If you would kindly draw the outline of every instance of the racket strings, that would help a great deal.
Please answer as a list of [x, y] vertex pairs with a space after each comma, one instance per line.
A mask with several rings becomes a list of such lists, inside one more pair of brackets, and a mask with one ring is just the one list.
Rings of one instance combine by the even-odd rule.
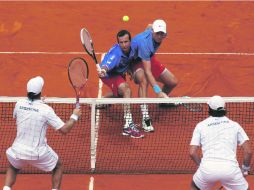
[[93, 43], [90, 35], [86, 30], [82, 30], [82, 34], [81, 36], [82, 42], [88, 52], [88, 53], [92, 55], [93, 53]]

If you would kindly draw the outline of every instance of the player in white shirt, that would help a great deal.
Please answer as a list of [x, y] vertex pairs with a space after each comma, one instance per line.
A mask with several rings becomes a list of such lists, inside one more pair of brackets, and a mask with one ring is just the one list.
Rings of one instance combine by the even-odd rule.
[[[190, 145], [190, 155], [193, 161], [197, 164], [198, 168], [195, 174], [194, 174], [190, 190], [210, 190], [219, 181], [226, 190], [248, 190], [248, 184], [244, 177], [250, 170], [250, 165], [252, 154], [248, 136], [243, 129], [238, 123], [231, 120], [226, 116], [225, 102], [223, 98], [219, 96], [214, 96], [208, 101], [209, 111], [209, 117], [196, 125], [195, 127]], [[240, 145], [244, 151], [244, 159], [241, 169], [239, 166], [236, 156], [237, 145]], [[199, 157], [198, 150], [201, 145], [202, 151], [202, 158]]]
[[[16, 104], [14, 109], [13, 116], [16, 120], [17, 130], [17, 135], [11, 147], [7, 149], [6, 154], [10, 164], [7, 170], [4, 187], [3, 190], [11, 190], [11, 187], [14, 185], [18, 171], [28, 164], [38, 168], [46, 172], [52, 171], [52, 190], [60, 190], [63, 168], [60, 160], [57, 155], [51, 147], [47, 145], [46, 132], [48, 125], [52, 126], [55, 130], [59, 130], [61, 133], [66, 134], [71, 130], [75, 123], [81, 115], [80, 109], [74, 109], [70, 119], [65, 123], [56, 115], [53, 109], [41, 100], [41, 93], [44, 83], [43, 78], [38, 76], [29, 80], [27, 84], [27, 99], [19, 100]], [[32, 187], [31, 187], [31, 189], [37, 189]]]

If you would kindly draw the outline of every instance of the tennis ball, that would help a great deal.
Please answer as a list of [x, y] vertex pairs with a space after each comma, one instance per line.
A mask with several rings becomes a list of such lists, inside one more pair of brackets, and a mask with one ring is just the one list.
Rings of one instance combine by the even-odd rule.
[[124, 15], [122, 19], [124, 22], [128, 22], [129, 20], [129, 16], [125, 15], [125, 17]]

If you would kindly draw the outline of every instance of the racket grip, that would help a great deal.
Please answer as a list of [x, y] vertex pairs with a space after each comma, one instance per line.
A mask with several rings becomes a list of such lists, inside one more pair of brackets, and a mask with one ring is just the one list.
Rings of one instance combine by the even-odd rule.
[[75, 106], [76, 108], [80, 108], [80, 103], [78, 101]]
[[96, 64], [97, 72], [101, 72], [101, 68], [100, 68], [99, 64]]

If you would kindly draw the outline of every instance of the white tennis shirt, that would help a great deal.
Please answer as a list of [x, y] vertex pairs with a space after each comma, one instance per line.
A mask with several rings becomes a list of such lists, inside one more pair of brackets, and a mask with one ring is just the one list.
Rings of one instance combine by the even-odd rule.
[[231, 120], [225, 116], [223, 117], [210, 117], [197, 124], [194, 130], [192, 138], [190, 145], [202, 146], [202, 152], [203, 154], [202, 161], [208, 160], [213, 161], [231, 161], [238, 165], [236, 155], [237, 145], [242, 145], [245, 141], [249, 139], [247, 135], [243, 129], [238, 123]]
[[46, 132], [49, 125], [53, 127], [56, 130], [60, 129], [65, 123], [57, 116], [52, 108], [40, 100], [36, 100], [32, 102], [27, 99], [25, 100], [21, 100], [16, 103], [15, 108], [13, 113], [13, 117], [16, 118], [17, 132], [16, 138], [11, 147], [17, 158], [22, 159], [36, 160], [39, 156], [44, 154], [47, 150], [47, 146]]

